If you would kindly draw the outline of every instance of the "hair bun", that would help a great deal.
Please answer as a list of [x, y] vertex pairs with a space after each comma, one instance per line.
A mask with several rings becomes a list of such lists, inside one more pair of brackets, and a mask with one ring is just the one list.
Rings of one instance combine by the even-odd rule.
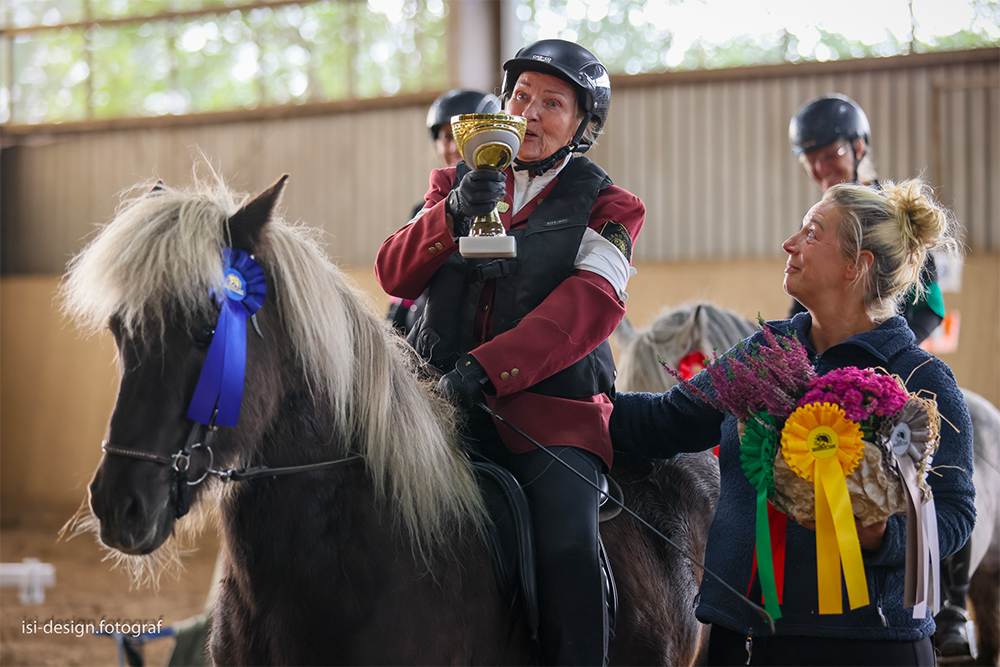
[[874, 260], [865, 276], [865, 308], [875, 321], [882, 321], [900, 312], [903, 301], [914, 286], [918, 296], [925, 289], [920, 278], [929, 251], [933, 249], [956, 258], [961, 254], [955, 234], [957, 226], [951, 213], [935, 201], [932, 189], [923, 180], [915, 179], [896, 184], [884, 180], [879, 188], [850, 184], [835, 185], [826, 191], [824, 199], [833, 202], [841, 211], [840, 243], [844, 257], [858, 262], [862, 251], [871, 251]]
[[897, 212], [897, 218], [906, 246], [915, 253], [942, 245], [950, 239], [954, 224], [948, 211], [935, 200], [933, 190], [925, 181], [914, 179], [895, 184], [891, 182], [883, 184], [883, 193], [888, 201], [893, 204]]

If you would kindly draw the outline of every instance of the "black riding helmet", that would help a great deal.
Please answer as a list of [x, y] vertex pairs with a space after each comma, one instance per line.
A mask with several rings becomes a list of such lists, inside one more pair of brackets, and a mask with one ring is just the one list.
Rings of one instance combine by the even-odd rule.
[[504, 72], [501, 97], [505, 103], [509, 100], [518, 78], [523, 71], [536, 71], [558, 77], [573, 85], [577, 92], [579, 106], [585, 112], [585, 116], [570, 144], [562, 148], [546, 159], [531, 163], [515, 160], [516, 169], [530, 169], [538, 173], [543, 173], [571, 152], [584, 152], [592, 145], [584, 136], [587, 126], [592, 123], [593, 134], [599, 133], [606, 122], [610, 106], [611, 89], [608, 72], [599, 59], [586, 49], [574, 43], [557, 39], [540, 40], [524, 47], [511, 59], [502, 64]]
[[453, 116], [470, 113], [497, 113], [501, 111], [500, 101], [495, 95], [482, 93], [474, 90], [453, 89], [437, 98], [432, 104], [428, 112], [426, 124], [431, 136], [432, 140], [437, 140], [442, 126], [450, 123]]
[[792, 118], [789, 127], [789, 139], [793, 153], [798, 156], [818, 150], [841, 140], [853, 141], [858, 138], [862, 138], [866, 146], [870, 144], [870, 125], [865, 113], [858, 104], [843, 94], [829, 94], [806, 102]]

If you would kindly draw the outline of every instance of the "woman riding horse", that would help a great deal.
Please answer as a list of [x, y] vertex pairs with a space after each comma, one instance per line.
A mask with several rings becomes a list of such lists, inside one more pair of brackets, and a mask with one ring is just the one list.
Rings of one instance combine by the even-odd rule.
[[[91, 516], [81, 511], [76, 528], [94, 531], [139, 580], [159, 577], [163, 565], [176, 564], [200, 509], [217, 495], [225, 563], [209, 641], [216, 664], [538, 664], [540, 653], [527, 615], [496, 579], [486, 535], [490, 524], [468, 455], [458, 445], [455, 410], [417, 370], [415, 354], [324, 253], [312, 228], [287, 223], [274, 210], [286, 179], [247, 201], [216, 178], [187, 191], [159, 185], [122, 203], [116, 215], [72, 262], [61, 290], [67, 312], [90, 333], [110, 329], [117, 345], [121, 378], [102, 459], [89, 487]], [[622, 455], [617, 466], [625, 504], [641, 513], [647, 525], [624, 513], [600, 526], [617, 586], [616, 640], [608, 655], [613, 664], [691, 664], [702, 632], [692, 609], [700, 577], [683, 554], [701, 560], [718, 489], [718, 469], [707, 456], [652, 464]], [[678, 550], [652, 534], [649, 526], [672, 539]]]
[[[444, 374], [440, 387], [469, 413], [469, 438], [476, 441], [478, 452], [510, 469], [524, 486], [531, 505], [537, 546], [541, 645], [548, 664], [601, 665], [605, 660], [608, 633], [597, 531], [599, 495], [595, 484], [613, 460], [607, 428], [615, 370], [608, 338], [623, 317], [632, 246], [644, 221], [645, 207], [637, 197], [614, 185], [602, 169], [578, 154], [590, 147], [606, 121], [610, 102], [609, 74], [599, 60], [584, 48], [563, 40], [544, 40], [525, 47], [504, 64], [502, 95], [508, 113], [526, 118], [527, 128], [513, 168], [504, 172], [470, 171], [466, 165], [433, 171], [424, 210], [382, 245], [376, 261], [376, 275], [384, 290], [395, 297], [415, 298], [429, 286], [426, 311], [409, 338], [419, 353]], [[499, 217], [517, 245], [517, 258], [487, 261], [464, 258], [458, 251], [458, 238], [468, 233], [470, 218], [488, 213], [500, 199]], [[481, 401], [557, 454], [565, 464], [554, 465], [548, 454], [507, 428], [495, 426], [474, 406]]]

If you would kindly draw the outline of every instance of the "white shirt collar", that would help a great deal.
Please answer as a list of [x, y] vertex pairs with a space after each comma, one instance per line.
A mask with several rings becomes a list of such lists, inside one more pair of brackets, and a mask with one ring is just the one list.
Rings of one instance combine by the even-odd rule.
[[556, 166], [548, 170], [542, 176], [531, 176], [530, 170], [514, 171], [513, 213], [515, 214], [536, 195], [544, 189], [559, 174], [573, 156], [569, 155]]

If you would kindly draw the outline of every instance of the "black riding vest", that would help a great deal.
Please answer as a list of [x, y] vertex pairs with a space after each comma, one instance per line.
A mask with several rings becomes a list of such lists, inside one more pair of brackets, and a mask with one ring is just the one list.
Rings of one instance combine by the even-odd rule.
[[[486, 280], [496, 280], [492, 334], [498, 335], [512, 328], [547, 297], [555, 288], [572, 274], [580, 245], [598, 195], [612, 183], [605, 171], [584, 157], [576, 156], [562, 170], [552, 191], [529, 216], [526, 225], [507, 232], [516, 239], [517, 257], [498, 259], [463, 258], [457, 251], [438, 270], [428, 283], [428, 297], [423, 316], [407, 338], [418, 353], [441, 372], [451, 371], [458, 357], [476, 348], [480, 342], [473, 340], [474, 320]], [[569, 398], [585, 398], [612, 390], [616, 372], [609, 343], [605, 341], [581, 360], [528, 388], [530, 392]], [[456, 169], [456, 184], [467, 173], [468, 167], [461, 162]]]

